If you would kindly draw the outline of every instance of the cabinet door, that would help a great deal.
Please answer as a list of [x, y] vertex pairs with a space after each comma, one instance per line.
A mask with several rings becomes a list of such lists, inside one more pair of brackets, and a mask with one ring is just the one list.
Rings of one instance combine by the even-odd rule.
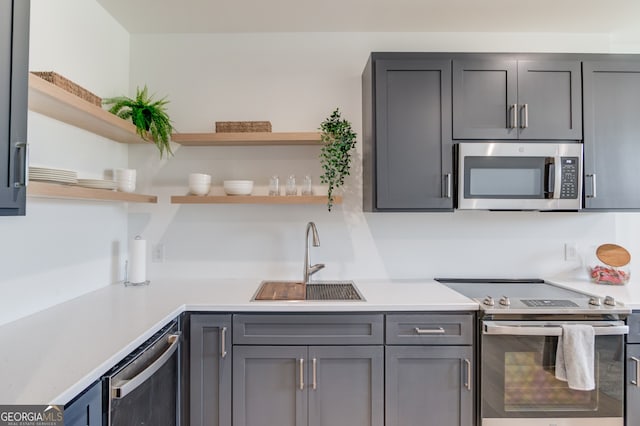
[[627, 346], [627, 367], [626, 390], [626, 412], [625, 416], [626, 420], [626, 425], [630, 426], [640, 424], [640, 384], [638, 381], [638, 377], [640, 374], [640, 361], [635, 361], [640, 359], [640, 344], [631, 344]]
[[472, 383], [473, 371], [473, 352], [471, 346], [448, 346], [440, 347], [418, 346], [386, 346], [386, 381], [385, 390], [386, 426], [472, 426], [474, 417]]
[[376, 210], [424, 210], [453, 208], [452, 180], [451, 100], [450, 96], [451, 78], [451, 61], [405, 60], [378, 60], [375, 65], [375, 130]]
[[25, 185], [26, 147], [19, 147], [18, 143], [26, 143], [27, 123], [28, 59], [29, 20], [29, 0], [0, 0], [0, 215], [25, 215], [26, 189]]
[[583, 66], [584, 132], [585, 209], [640, 209], [640, 192], [637, 187], [640, 180], [640, 168], [637, 164], [637, 160], [640, 156], [640, 101], [640, 61], [609, 61], [605, 62], [585, 62]]
[[308, 379], [305, 373], [306, 369], [307, 346], [235, 346], [233, 353], [233, 426], [263, 426], [267, 425], [288, 426], [307, 426], [307, 388]]
[[190, 337], [190, 426], [231, 426], [231, 315], [191, 315]]
[[518, 62], [518, 90], [519, 138], [531, 140], [539, 139], [546, 140], [582, 140], [582, 130], [581, 61], [531, 61], [523, 60]]
[[468, 139], [518, 139], [517, 106], [517, 62], [513, 60], [453, 60], [453, 139], [463, 140]]
[[383, 390], [384, 377], [383, 346], [314, 346], [309, 348], [308, 365], [310, 379], [307, 384], [309, 399], [309, 426], [383, 426], [384, 422], [383, 403], [384, 399]]
[[102, 426], [102, 382], [97, 382], [89, 388], [75, 400], [65, 407], [64, 412], [64, 426]]

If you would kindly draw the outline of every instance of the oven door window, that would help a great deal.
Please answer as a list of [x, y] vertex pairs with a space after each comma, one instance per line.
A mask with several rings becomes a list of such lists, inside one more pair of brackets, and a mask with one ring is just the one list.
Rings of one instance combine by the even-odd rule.
[[545, 157], [493, 157], [469, 156], [464, 158], [464, 198], [469, 199], [542, 199], [547, 198], [548, 186], [549, 165], [554, 159]]
[[598, 417], [621, 417], [623, 409], [623, 341], [621, 336], [597, 336], [595, 347], [595, 379], [596, 385], [593, 391], [571, 390], [566, 383], [555, 378], [555, 358], [558, 338], [551, 336], [483, 336], [482, 349], [481, 395], [482, 399], [482, 418], [493, 418]]

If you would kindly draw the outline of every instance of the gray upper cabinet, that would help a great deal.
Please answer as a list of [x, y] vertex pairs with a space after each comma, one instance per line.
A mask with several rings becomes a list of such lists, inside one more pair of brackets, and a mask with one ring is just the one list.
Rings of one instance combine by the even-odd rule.
[[377, 54], [373, 53], [363, 74], [363, 118], [364, 152], [363, 157], [364, 211], [404, 211], [449, 210], [453, 209], [452, 186], [451, 91], [451, 61], [447, 59], [428, 60], [417, 58], [409, 58], [401, 54]]
[[0, 216], [25, 215], [26, 191], [26, 155], [28, 79], [29, 0], [0, 0]]
[[472, 58], [458, 58], [453, 61], [453, 138], [457, 140], [513, 140], [582, 140], [581, 92], [580, 60], [531, 59], [489, 55], [481, 60], [477, 55]]
[[640, 177], [640, 168], [635, 164], [640, 155], [640, 141], [637, 137], [640, 133], [640, 60], [627, 58], [617, 60], [609, 59], [598, 61], [583, 62], [584, 118], [584, 134], [585, 208], [598, 210], [633, 209], [640, 209], [640, 192], [637, 188]]
[[517, 63], [513, 60], [469, 60], [459, 59], [453, 61], [453, 139], [517, 139], [518, 135], [516, 119], [517, 105]]
[[231, 361], [232, 357], [231, 334], [231, 315], [209, 314], [193, 314], [190, 319], [190, 372], [189, 391], [190, 408], [189, 413], [191, 426], [231, 426]]

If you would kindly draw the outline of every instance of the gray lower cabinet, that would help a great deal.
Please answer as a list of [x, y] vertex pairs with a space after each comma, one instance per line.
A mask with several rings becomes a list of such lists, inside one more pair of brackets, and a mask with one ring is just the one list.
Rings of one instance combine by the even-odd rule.
[[233, 426], [260, 426], [267, 425], [292, 426], [383, 426], [383, 346], [235, 346], [233, 372]]
[[453, 61], [453, 140], [491, 139], [506, 140], [514, 139], [527, 140], [582, 140], [581, 79], [581, 60], [562, 60], [523, 55], [515, 57], [511, 55], [476, 55], [469, 58], [459, 57]]
[[637, 380], [640, 375], [640, 344], [627, 344], [627, 366], [626, 389], [626, 399], [625, 404], [626, 408], [625, 417], [627, 426], [632, 426], [640, 424], [640, 382]]
[[475, 385], [474, 376], [475, 366], [473, 344], [473, 334], [474, 314], [463, 313], [422, 313], [390, 314], [386, 315], [385, 360], [385, 426], [473, 426], [475, 421], [474, 406]]
[[26, 191], [26, 165], [28, 74], [29, 12], [30, 4], [29, 0], [0, 0], [0, 216], [25, 215]]
[[103, 417], [102, 414], [102, 382], [95, 383], [86, 390], [64, 408], [64, 426], [102, 426]]
[[451, 116], [451, 60], [443, 58], [437, 59], [406, 59], [404, 55], [384, 54], [372, 54], [363, 74], [363, 125], [364, 143], [363, 164], [364, 196], [364, 211], [398, 211], [453, 210], [453, 203]]
[[469, 346], [387, 346], [385, 356], [386, 383], [385, 388], [385, 426], [470, 426], [474, 424], [472, 376], [473, 349]]
[[599, 61], [583, 62], [584, 102], [584, 164], [585, 178], [584, 203], [586, 209], [603, 210], [640, 209], [640, 193], [637, 189], [637, 182], [640, 182], [640, 169], [636, 164], [636, 159], [640, 158], [640, 144], [638, 137], [640, 130], [640, 60], [627, 58], [618, 60], [611, 59]]
[[189, 376], [190, 426], [231, 426], [231, 367], [232, 357], [231, 334], [231, 315], [203, 314], [193, 314], [190, 318], [190, 371]]
[[629, 332], [627, 336], [626, 355], [626, 387], [625, 410], [625, 418], [627, 426], [634, 426], [640, 424], [640, 333], [640, 311], [634, 311], [627, 319], [627, 324], [629, 327]]

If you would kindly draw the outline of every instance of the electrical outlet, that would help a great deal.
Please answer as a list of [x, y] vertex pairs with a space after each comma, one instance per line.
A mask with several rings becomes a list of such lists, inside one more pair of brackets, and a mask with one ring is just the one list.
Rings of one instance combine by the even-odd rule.
[[567, 261], [574, 261], [578, 260], [577, 244], [573, 243], [565, 243], [564, 246], [564, 260]]
[[164, 244], [160, 243], [153, 245], [151, 256], [153, 258], [151, 259], [153, 263], [164, 263], [165, 257], [165, 251]]

